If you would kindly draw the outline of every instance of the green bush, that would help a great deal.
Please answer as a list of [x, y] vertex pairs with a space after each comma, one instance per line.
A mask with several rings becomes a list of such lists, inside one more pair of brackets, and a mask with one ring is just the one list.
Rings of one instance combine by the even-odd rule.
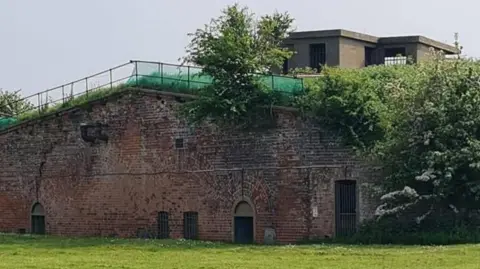
[[457, 244], [480, 243], [480, 229], [476, 226], [468, 224], [463, 224], [459, 223], [452, 226], [450, 223], [438, 223], [432, 226], [428, 229], [426, 224], [419, 225], [415, 223], [411, 223], [407, 224], [396, 219], [390, 219], [381, 221], [371, 220], [363, 223], [355, 234], [343, 237], [321, 238], [310, 240], [304, 240], [298, 243], [303, 244], [323, 243], [330, 244], [373, 245], [385, 245], [389, 244], [394, 245], [446, 245]]
[[414, 245], [444, 245], [470, 243], [480, 243], [480, 230], [474, 226], [466, 224], [460, 224], [453, 226], [448, 225], [441, 227], [441, 225], [427, 229], [428, 225], [424, 224], [420, 225], [413, 223], [406, 225], [400, 221], [396, 220], [388, 221], [370, 221], [362, 224], [356, 234], [348, 238], [337, 238], [335, 242], [340, 242], [354, 244], [391, 244]]
[[305, 83], [308, 93], [298, 101], [297, 106], [309, 116], [318, 121], [323, 125], [342, 134], [346, 144], [351, 145], [363, 151], [372, 148], [376, 142], [383, 139], [392, 129], [394, 118], [401, 114], [403, 106], [411, 99], [415, 89], [412, 77], [416, 71], [415, 66], [375, 66], [362, 69], [352, 69], [326, 68], [323, 72], [323, 76], [306, 79]]

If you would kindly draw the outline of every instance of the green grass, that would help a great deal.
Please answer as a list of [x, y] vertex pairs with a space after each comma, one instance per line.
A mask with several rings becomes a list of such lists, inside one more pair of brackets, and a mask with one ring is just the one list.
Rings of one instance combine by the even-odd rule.
[[460, 268], [464, 269], [480, 267], [480, 245], [465, 245], [428, 247], [368, 246], [326, 245], [294, 246], [243, 246], [215, 243], [173, 240], [144, 240], [68, 238], [12, 235], [0, 235], [0, 268], [133, 268], [276, 268], [359, 268], [387, 268], [391, 269], [400, 268]]
[[41, 110], [36, 109], [20, 114], [17, 119], [19, 122], [32, 119], [64, 109], [88, 103], [88, 102], [106, 97], [113, 94], [121, 91], [128, 87], [123, 84], [112, 88], [100, 88], [89, 92], [89, 94], [82, 94], [67, 100], [63, 103], [63, 102], [53, 105], [49, 105], [45, 107]]

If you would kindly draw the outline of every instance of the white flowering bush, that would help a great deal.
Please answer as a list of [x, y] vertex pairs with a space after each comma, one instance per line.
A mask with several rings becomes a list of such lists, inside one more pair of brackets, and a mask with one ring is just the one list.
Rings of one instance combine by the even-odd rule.
[[[412, 232], [437, 230], [441, 232], [454, 230], [451, 228], [468, 226], [466, 230], [472, 230], [473, 226], [479, 226], [480, 192], [480, 62], [463, 58], [446, 60], [443, 54], [431, 51], [431, 59], [418, 64], [402, 66], [380, 66], [357, 69], [325, 68], [321, 77], [305, 80], [309, 92], [297, 102], [301, 110], [321, 124], [342, 135], [346, 143], [355, 147], [360, 156], [382, 167], [383, 176], [375, 186], [367, 186], [381, 201], [375, 213], [379, 230], [394, 232], [403, 231]], [[370, 234], [374, 231], [367, 229]]]
[[377, 141], [375, 153], [385, 166], [386, 179], [381, 182], [386, 192], [381, 199], [382, 203], [376, 210], [377, 218], [408, 216], [408, 220], [420, 224], [429, 217], [436, 221], [448, 216], [456, 222], [473, 223], [477, 222], [480, 205], [480, 62], [465, 59], [453, 60], [443, 60], [437, 53], [431, 61], [417, 66], [418, 89], [413, 100], [403, 113], [392, 122], [392, 131], [387, 134], [384, 139]]

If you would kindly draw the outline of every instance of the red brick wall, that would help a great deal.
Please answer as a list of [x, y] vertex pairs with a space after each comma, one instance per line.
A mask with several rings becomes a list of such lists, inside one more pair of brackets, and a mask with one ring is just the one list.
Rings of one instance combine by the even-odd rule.
[[[262, 243], [265, 228], [274, 228], [279, 242], [285, 243], [318, 236], [332, 236], [334, 232], [334, 180], [346, 179], [363, 180], [363, 172], [349, 156], [349, 152], [338, 145], [338, 138], [304, 122], [293, 113], [285, 110], [277, 111], [278, 128], [248, 133], [231, 132], [208, 126], [189, 128], [174, 114], [178, 101], [173, 95], [143, 91], [110, 97], [108, 101], [92, 103], [89, 107], [77, 108], [8, 130], [0, 135], [0, 231], [14, 232], [22, 228], [30, 230], [29, 216], [32, 205], [38, 200], [46, 210], [47, 233], [65, 235], [103, 235], [134, 236], [139, 227], [155, 231], [157, 211], [169, 211], [171, 236], [177, 238], [183, 237], [183, 211], [195, 211], [199, 212], [199, 238], [206, 240], [232, 241], [232, 227], [234, 207], [239, 201], [246, 200], [254, 205], [255, 217], [255, 240]], [[109, 136], [108, 142], [98, 141], [92, 144], [81, 139], [80, 124], [84, 122], [99, 122], [107, 125], [101, 129]], [[360, 198], [359, 208], [363, 218], [370, 210], [370, 204]], [[185, 149], [175, 149], [175, 138], [184, 138]], [[313, 207], [318, 208], [318, 217], [311, 216]]]

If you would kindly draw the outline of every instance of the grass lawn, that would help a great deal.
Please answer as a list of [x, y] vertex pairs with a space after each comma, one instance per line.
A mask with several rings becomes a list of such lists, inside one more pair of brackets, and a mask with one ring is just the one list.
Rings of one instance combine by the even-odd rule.
[[421, 268], [480, 268], [480, 245], [465, 245], [429, 247], [357, 246], [323, 245], [299, 246], [239, 246], [215, 243], [166, 240], [83, 239], [11, 235], [0, 235], [0, 268], [166, 268], [361, 268], [406, 268], [410, 269]]

